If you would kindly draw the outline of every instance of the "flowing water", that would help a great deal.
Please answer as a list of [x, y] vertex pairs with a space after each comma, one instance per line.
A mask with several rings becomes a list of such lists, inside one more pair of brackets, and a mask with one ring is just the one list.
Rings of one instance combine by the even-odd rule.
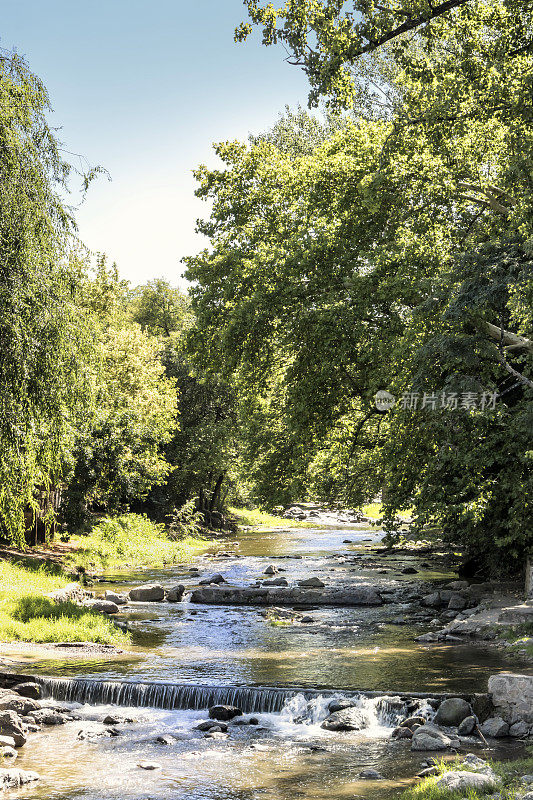
[[[418, 707], [428, 708], [423, 697], [436, 693], [485, 691], [487, 676], [510, 665], [501, 651], [474, 645], [425, 647], [414, 642], [415, 637], [428, 629], [428, 618], [408, 596], [413, 582], [428, 584], [455, 577], [445, 560], [434, 557], [377, 556], [368, 549], [380, 539], [378, 531], [344, 528], [337, 530], [300, 529], [268, 534], [242, 534], [236, 541], [215, 545], [195, 562], [202, 578], [219, 571], [230, 584], [244, 586], [264, 577], [265, 568], [272, 563], [289, 582], [312, 576], [320, 577], [329, 588], [374, 582], [384, 593], [402, 589], [403, 602], [374, 607], [309, 609], [312, 623], [272, 625], [264, 616], [264, 609], [163, 603], [133, 603], [123, 615], [133, 629], [134, 653], [129, 660], [43, 662], [32, 666], [34, 673], [52, 676], [43, 686], [61, 707], [68, 707], [77, 718], [61, 727], [42, 729], [20, 753], [17, 765], [40, 772], [41, 782], [17, 793], [21, 797], [39, 800], [138, 800], [288, 800], [297, 796], [309, 800], [383, 796], [407, 785], [424, 760], [424, 754], [411, 754], [405, 742], [390, 740], [392, 728], [402, 716]], [[109, 583], [95, 588], [118, 591], [142, 582], [184, 583], [189, 591], [200, 580], [187, 567], [107, 576]], [[330, 699], [348, 696], [356, 702], [365, 721], [365, 729], [347, 734], [321, 729]], [[208, 705], [233, 702], [245, 711], [242, 721], [256, 724], [231, 724], [229, 739], [207, 739], [195, 726], [207, 717]], [[386, 777], [383, 781], [360, 780], [361, 769], [375, 767]], [[130, 720], [114, 725], [102, 722], [109, 713]], [[160, 768], [147, 772], [137, 765], [144, 760], [157, 762]], [[402, 693], [418, 693], [420, 698], [408, 706]], [[388, 698], [373, 697], [358, 690], [388, 693]], [[404, 575], [401, 569], [414, 565], [417, 575]], [[169, 737], [166, 744], [156, 741], [159, 736]]]

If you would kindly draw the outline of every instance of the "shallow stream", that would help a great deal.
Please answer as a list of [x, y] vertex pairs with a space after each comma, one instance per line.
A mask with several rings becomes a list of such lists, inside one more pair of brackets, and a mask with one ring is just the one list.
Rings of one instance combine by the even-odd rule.
[[[330, 588], [371, 582], [386, 593], [403, 588], [405, 602], [374, 607], [310, 609], [311, 623], [271, 625], [260, 608], [157, 603], [133, 603], [124, 615], [134, 631], [134, 655], [128, 660], [42, 662], [31, 667], [35, 673], [55, 676], [168, 682], [195, 685], [323, 688], [337, 691], [378, 690], [388, 694], [485, 691], [489, 674], [518, 664], [496, 648], [470, 645], [428, 647], [415, 643], [415, 637], [428, 629], [427, 615], [408, 597], [413, 581], [430, 584], [455, 577], [445, 559], [434, 556], [377, 556], [368, 549], [380, 539], [379, 531], [345, 527], [333, 530], [295, 529], [284, 532], [242, 534], [235, 541], [219, 543], [194, 561], [202, 578], [220, 572], [230, 585], [247, 585], [264, 577], [265, 568], [272, 563], [289, 582], [316, 575]], [[17, 793], [20, 797], [42, 800], [131, 800], [288, 800], [297, 796], [309, 800], [383, 796], [408, 784], [428, 755], [411, 753], [406, 742], [389, 740], [395, 717], [380, 710], [379, 701], [361, 697], [360, 704], [369, 721], [363, 732], [339, 733], [320, 728], [331, 696], [306, 699], [296, 692], [279, 713], [252, 713], [259, 725], [230, 725], [229, 739], [207, 739], [194, 725], [207, 718], [206, 710], [174, 710], [67, 704], [80, 719], [34, 734], [16, 762], [18, 766], [40, 772], [42, 781]], [[120, 591], [142, 582], [181, 583], [193, 589], [200, 580], [187, 567], [106, 576], [109, 582], [94, 588]], [[103, 721], [108, 713], [131, 720], [114, 726], [119, 735], [111, 735]], [[358, 777], [361, 769], [375, 767], [386, 779], [372, 782]], [[148, 772], [137, 766], [143, 760], [158, 762], [159, 768]], [[407, 565], [419, 570], [417, 574], [402, 574]], [[166, 745], [157, 741], [157, 736], [171, 736]], [[498, 753], [505, 758], [506, 745]]]

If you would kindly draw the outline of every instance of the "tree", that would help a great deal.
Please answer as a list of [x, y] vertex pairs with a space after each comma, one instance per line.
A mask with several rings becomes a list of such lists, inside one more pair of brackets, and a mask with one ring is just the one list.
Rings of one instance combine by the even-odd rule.
[[[62, 199], [67, 188], [70, 166], [61, 158], [60, 145], [45, 120], [49, 102], [45, 87], [18, 56], [1, 53], [0, 58], [0, 460], [0, 515], [3, 531], [10, 542], [23, 543], [27, 517], [39, 513], [39, 494], [48, 492], [60, 479], [63, 461], [73, 442], [72, 432], [85, 407], [87, 377], [85, 363], [91, 348], [76, 303], [77, 273], [70, 265], [70, 254], [75, 246], [75, 225]], [[47, 523], [51, 522], [51, 510], [48, 506]]]

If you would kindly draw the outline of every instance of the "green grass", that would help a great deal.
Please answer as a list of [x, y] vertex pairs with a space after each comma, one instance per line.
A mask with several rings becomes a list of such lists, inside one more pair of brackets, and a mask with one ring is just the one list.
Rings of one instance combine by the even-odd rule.
[[288, 519], [270, 514], [258, 509], [250, 509], [230, 507], [229, 511], [235, 518], [239, 525], [255, 528], [257, 527], [276, 528], [314, 528], [321, 527], [311, 520], [303, 521]]
[[88, 535], [80, 535], [71, 537], [70, 541], [77, 549], [66, 559], [70, 566], [76, 569], [80, 567], [91, 572], [109, 569], [155, 567], [184, 562], [207, 545], [208, 541], [199, 537], [188, 536], [176, 541], [170, 539], [164, 526], [153, 522], [143, 515], [133, 514], [127, 514], [114, 518], [106, 518], [96, 525]]
[[515, 647], [526, 651], [529, 656], [533, 656], [533, 644], [526, 643], [526, 640], [533, 638], [533, 623], [525, 623], [523, 624], [502, 628], [498, 626], [496, 631], [498, 636], [507, 640]]
[[[457, 769], [465, 771], [473, 771], [468, 766], [461, 763], [461, 757], [450, 761], [442, 761], [438, 764], [439, 770], [439, 775], [425, 779], [401, 794], [401, 800], [457, 800], [461, 797], [465, 797], [471, 800], [478, 800], [483, 797], [494, 793], [494, 789], [488, 789], [484, 792], [470, 790], [466, 793], [462, 793], [439, 789], [435, 784], [439, 777], [447, 771]], [[514, 800], [517, 795], [517, 790], [521, 787], [520, 777], [525, 774], [533, 774], [533, 758], [532, 756], [506, 762], [498, 762], [488, 761], [495, 774], [501, 778], [501, 785], [497, 791], [502, 800]]]
[[43, 595], [66, 586], [72, 580], [65, 576], [55, 574], [42, 568], [34, 569], [0, 560], [0, 641], [22, 641], [40, 643], [70, 641], [75, 642], [82, 641], [121, 645], [129, 643], [129, 635], [118, 628], [104, 616], [70, 603], [55, 603]]
[[366, 516], [370, 517], [373, 519], [379, 519], [381, 516], [381, 511], [382, 507], [381, 503], [372, 503], [362, 507], [362, 513]]

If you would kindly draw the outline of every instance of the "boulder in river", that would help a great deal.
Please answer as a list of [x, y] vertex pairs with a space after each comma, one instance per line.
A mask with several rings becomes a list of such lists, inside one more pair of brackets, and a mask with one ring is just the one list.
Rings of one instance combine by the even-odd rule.
[[88, 608], [94, 611], [107, 614], [115, 614], [119, 612], [119, 607], [116, 603], [109, 600], [96, 598], [98, 599], [90, 599], [83, 602], [83, 606]]
[[164, 600], [165, 592], [163, 587], [158, 584], [145, 584], [131, 589], [129, 593], [129, 599], [133, 601], [155, 602]]
[[322, 722], [321, 727], [324, 729], [334, 731], [351, 731], [364, 729], [367, 725], [367, 719], [364, 713], [359, 709], [351, 707], [340, 710], [332, 713]]
[[14, 746], [0, 746], [0, 764], [3, 759], [10, 760], [14, 760], [17, 758], [18, 754]]
[[39, 700], [42, 696], [42, 687], [38, 684], [34, 682], [30, 681], [28, 682], [20, 683], [15, 685], [13, 689], [16, 693], [22, 696], [35, 700]]
[[182, 584], [178, 584], [174, 586], [167, 588], [165, 596], [166, 601], [171, 603], [180, 602], [182, 599], [185, 592], [185, 588]]
[[353, 708], [355, 705], [354, 701], [344, 698], [330, 700], [328, 707], [328, 711], [330, 714], [349, 708]]
[[14, 741], [15, 747], [22, 747], [26, 742], [26, 737], [24, 732], [23, 725], [19, 715], [15, 712], [10, 710], [0, 712], [0, 736], [10, 737]]
[[7, 768], [9, 769], [0, 768], [0, 789], [6, 790], [11, 789], [15, 789], [32, 782], [39, 780], [39, 774], [35, 772], [14, 768]]
[[194, 726], [194, 730], [198, 730], [204, 732], [208, 731], [214, 728], [218, 728], [218, 729], [223, 731], [227, 730], [227, 724], [217, 719], [212, 718], [214, 719], [204, 720]]
[[40, 708], [39, 702], [28, 697], [24, 697], [9, 690], [0, 690], [0, 711], [5, 711], [10, 710], [16, 712], [18, 715], [23, 716], [27, 715]]
[[268, 575], [275, 575], [278, 571], [278, 570], [274, 565], [270, 565], [265, 569], [263, 574]]
[[448, 749], [451, 745], [451, 739], [442, 731], [433, 725], [427, 724], [415, 730], [412, 739], [411, 749], [415, 751], [438, 751]]
[[488, 736], [494, 738], [501, 738], [506, 737], [509, 733], [509, 724], [499, 717], [492, 717], [485, 721], [481, 726], [481, 731], [484, 736]]
[[372, 768], [367, 768], [362, 770], [359, 774], [359, 778], [370, 780], [382, 780], [384, 779], [383, 775], [376, 770]]
[[63, 714], [54, 709], [46, 708], [48, 709], [43, 709], [33, 712], [32, 715], [37, 723], [48, 726], [53, 726], [65, 724], [67, 720]]
[[200, 586], [207, 586], [211, 584], [220, 584], [225, 583], [224, 577], [219, 573], [218, 573], [202, 580], [198, 582]]
[[221, 721], [228, 721], [237, 716], [242, 716], [242, 710], [235, 706], [222, 704], [220, 705], [216, 705], [209, 708], [209, 718]]
[[123, 605], [127, 603], [127, 599], [125, 596], [109, 590], [105, 590], [104, 599], [114, 603], [118, 606]]
[[459, 735], [464, 736], [470, 736], [474, 731], [477, 724], [477, 719], [474, 715], [469, 715], [460, 723], [458, 727], [458, 731]]
[[464, 719], [472, 714], [472, 709], [469, 703], [461, 698], [456, 697], [443, 700], [438, 709], [433, 722], [437, 725], [448, 726], [458, 726]]

